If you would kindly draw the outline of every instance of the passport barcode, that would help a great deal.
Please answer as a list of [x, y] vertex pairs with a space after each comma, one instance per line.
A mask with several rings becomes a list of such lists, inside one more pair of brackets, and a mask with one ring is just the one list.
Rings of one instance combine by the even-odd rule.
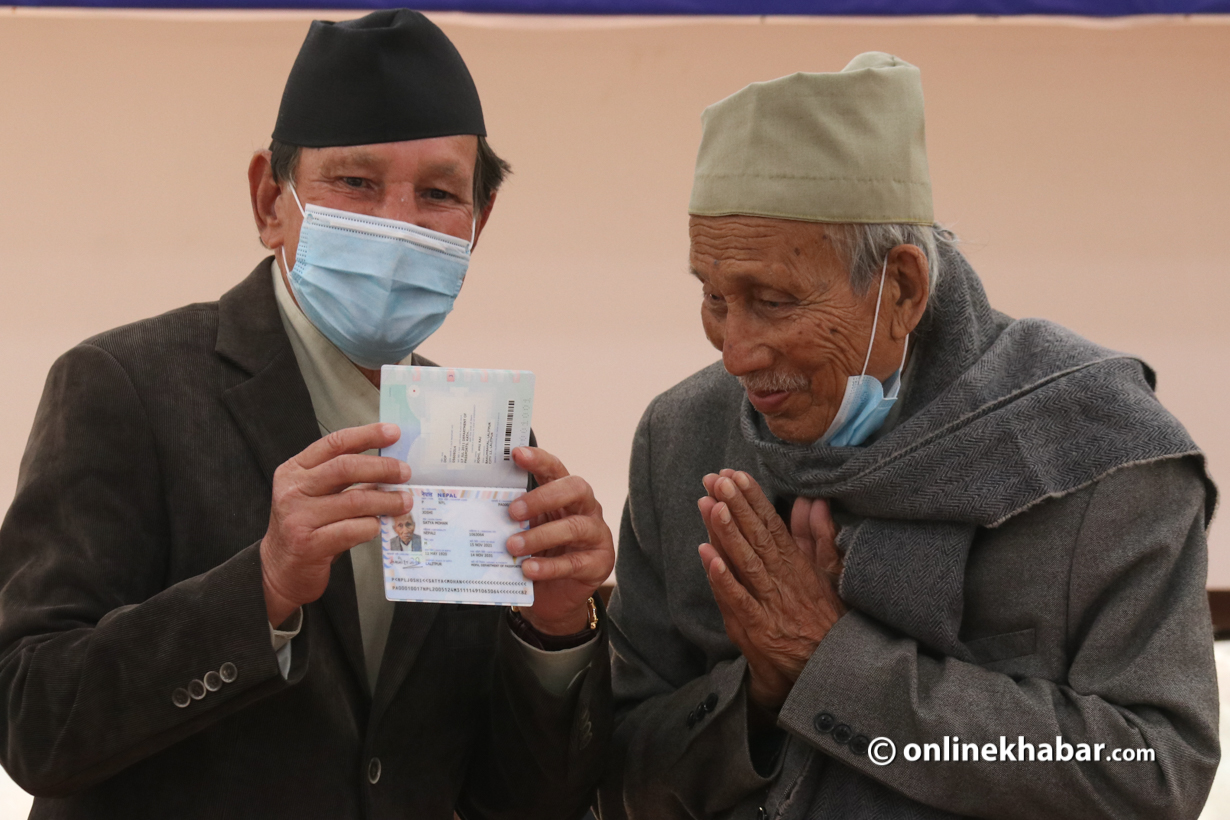
[[510, 460], [511, 444], [515, 406], [515, 400], [508, 401], [508, 409], [504, 443], [504, 461]]

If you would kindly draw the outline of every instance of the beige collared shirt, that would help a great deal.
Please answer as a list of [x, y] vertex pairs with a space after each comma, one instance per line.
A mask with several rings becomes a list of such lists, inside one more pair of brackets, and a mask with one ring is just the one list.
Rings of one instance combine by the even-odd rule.
[[[379, 422], [380, 392], [331, 341], [315, 327], [297, 305], [285, 283], [276, 259], [272, 265], [273, 284], [281, 318], [309, 393], [321, 435], [341, 429]], [[374, 691], [395, 606], [384, 594], [381, 543], [379, 537], [352, 548], [351, 554], [365, 664], [370, 688]], [[567, 650], [547, 652], [518, 641], [525, 651], [530, 665], [544, 688], [561, 695], [590, 662], [595, 641]], [[285, 646], [279, 650], [279, 665], [289, 670], [290, 644], [284, 640]], [[409, 364], [412, 357], [406, 357], [399, 364]]]

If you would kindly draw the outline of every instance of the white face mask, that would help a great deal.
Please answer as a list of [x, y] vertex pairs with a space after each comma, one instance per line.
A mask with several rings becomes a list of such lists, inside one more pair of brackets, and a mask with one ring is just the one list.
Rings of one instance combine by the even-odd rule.
[[901, 374], [908, 350], [908, 334], [906, 338], [901, 364], [883, 386], [875, 377], [866, 374], [878, 324], [878, 317], [886, 274], [887, 257], [882, 272], [868, 350], [862, 373], [848, 378], [843, 400], [832, 422], [819, 442], [832, 446], [858, 446], [881, 427], [898, 397], [901, 383]]
[[470, 242], [403, 222], [312, 205], [302, 206], [292, 184], [290, 190], [304, 218], [300, 231], [295, 266], [286, 272], [297, 303], [315, 327], [355, 363], [371, 369], [400, 361], [438, 328], [451, 310], [465, 278], [477, 224], [476, 213]]

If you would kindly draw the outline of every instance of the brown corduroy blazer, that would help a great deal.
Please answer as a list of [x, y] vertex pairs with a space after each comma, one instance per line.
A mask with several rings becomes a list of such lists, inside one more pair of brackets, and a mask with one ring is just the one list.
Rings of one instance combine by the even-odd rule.
[[585, 813], [609, 735], [610, 692], [605, 634], [592, 666], [562, 699], [544, 692], [516, 649], [499, 607], [397, 603], [374, 697], [366, 680], [349, 554], [337, 560], [324, 597], [305, 608], [305, 624], [293, 644], [289, 679], [282, 679], [272, 647], [262, 594], [259, 543], [268, 525], [272, 472], [320, 436], [310, 400], [279, 317], [267, 260], [218, 302], [190, 306], [96, 336], [60, 357], [50, 373], [22, 463], [16, 496], [0, 530], [0, 756], [13, 780], [36, 795], [32, 818], [453, 818], [570, 818]]

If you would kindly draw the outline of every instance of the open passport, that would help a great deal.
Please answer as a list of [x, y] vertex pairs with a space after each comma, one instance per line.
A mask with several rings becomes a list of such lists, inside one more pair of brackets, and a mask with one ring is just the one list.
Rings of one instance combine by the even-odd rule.
[[529, 442], [535, 375], [527, 371], [448, 368], [385, 365], [381, 372], [380, 419], [400, 426], [401, 438], [380, 454], [407, 462], [412, 470], [411, 484], [403, 486], [414, 495], [414, 507], [408, 515], [381, 518], [382, 550], [386, 598], [399, 601], [528, 606], [533, 603], [533, 584], [522, 576], [520, 561], [506, 553], [506, 538], [527, 527], [509, 518], [508, 504], [525, 493], [529, 475], [512, 461], [512, 450]]

